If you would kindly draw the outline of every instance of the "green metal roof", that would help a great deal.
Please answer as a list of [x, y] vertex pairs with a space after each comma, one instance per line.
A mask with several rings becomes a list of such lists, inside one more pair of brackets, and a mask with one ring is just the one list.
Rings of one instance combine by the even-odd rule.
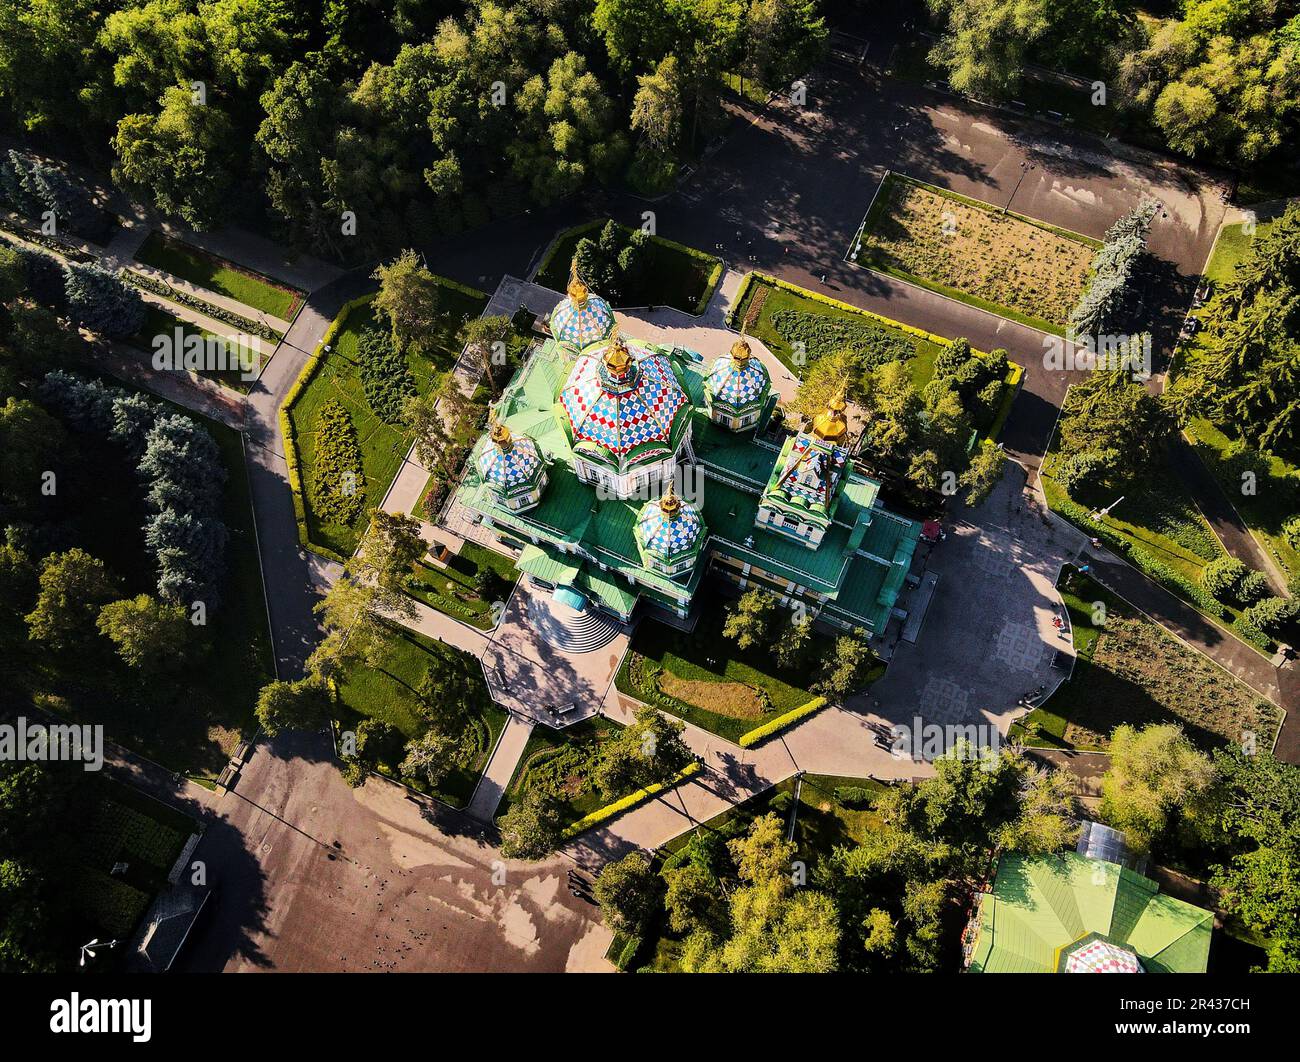
[[1063, 949], [1090, 935], [1134, 951], [1147, 972], [1205, 972], [1213, 924], [1213, 913], [1162, 894], [1156, 883], [1117, 864], [1072, 853], [1033, 857], [1011, 853], [1001, 856], [992, 892], [981, 897], [979, 931], [969, 967], [972, 972], [1056, 972]]
[[557, 586], [573, 583], [580, 571], [580, 567], [563, 557], [529, 544], [523, 549], [515, 566], [519, 570], [551, 584]]
[[[826, 596], [849, 621], [881, 630], [905, 578], [920, 526], [875, 507], [880, 484], [850, 471], [845, 474], [835, 515], [817, 549], [754, 525], [761, 494], [773, 475], [779, 456], [777, 448], [748, 433], [734, 433], [718, 426], [699, 410], [691, 417], [693, 448], [705, 475], [699, 502], [709, 536], [705, 546]], [[577, 479], [568, 437], [555, 416], [553, 405], [573, 361], [555, 342], [548, 341], [536, 349], [506, 389], [495, 413], [513, 432], [531, 435], [548, 461], [549, 484], [537, 506], [521, 514], [502, 505], [478, 474], [473, 459], [458, 494], [462, 503], [515, 534], [582, 551], [611, 570], [606, 574], [581, 557], [542, 546], [543, 560], [527, 550], [519, 568], [557, 585], [568, 582], [591, 591], [591, 597], [618, 605], [617, 612], [630, 612], [627, 597], [643, 591], [659, 601], [681, 602], [693, 596], [706, 566], [698, 563], [688, 579], [671, 579], [643, 566], [634, 530], [641, 503], [598, 498], [594, 487]], [[692, 401], [701, 404], [706, 367], [689, 356], [672, 353], [674, 369]], [[484, 438], [474, 447], [474, 458], [488, 442]], [[625, 585], [629, 574], [638, 586]]]

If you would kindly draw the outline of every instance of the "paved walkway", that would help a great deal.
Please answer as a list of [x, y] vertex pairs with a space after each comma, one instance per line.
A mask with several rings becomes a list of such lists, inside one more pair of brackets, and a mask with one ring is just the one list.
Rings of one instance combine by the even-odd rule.
[[[123, 264], [130, 270], [143, 275], [176, 291], [254, 321], [259, 321], [283, 335], [290, 329], [290, 322], [266, 313], [237, 300], [192, 283], [165, 271], [131, 259]], [[196, 315], [192, 320], [217, 334], [225, 334], [233, 328], [230, 324], [208, 316], [182, 303], [165, 300], [165, 305], [179, 316], [185, 316], [179, 311], [187, 311]], [[142, 293], [148, 302], [164, 298], [142, 289]]]
[[501, 799], [513, 776], [536, 724], [530, 719], [524, 718], [512, 712], [500, 738], [465, 810], [469, 816], [485, 823], [492, 822]]
[[[989, 498], [973, 510], [958, 506], [944, 523], [948, 538], [931, 548], [921, 545], [925, 569], [938, 575], [937, 585], [915, 643], [897, 642], [887, 673], [870, 689], [870, 705], [890, 723], [911, 725], [915, 717], [943, 726], [983, 725], [1005, 735], [1013, 719], [1024, 712], [1016, 702], [1042, 685], [1049, 694], [1070, 674], [1069, 659], [1075, 654], [1070, 636], [1053, 625], [1053, 618], [1066, 615], [1055, 586], [1061, 567], [1075, 554], [1077, 539], [1044, 516], [1045, 507], [1027, 486], [1025, 473], [1018, 465], [1007, 461], [1002, 479]], [[1064, 667], [1052, 666], [1060, 652]]]
[[[893, 756], [882, 744], [875, 728], [882, 720], [838, 707], [829, 707], [803, 724], [749, 751], [688, 723], [683, 738], [702, 759], [706, 769], [697, 777], [578, 837], [564, 850], [582, 865], [594, 867], [634, 849], [654, 849], [699, 824], [760, 793], [800, 771], [885, 780], [918, 778], [934, 774], [930, 764]], [[630, 721], [640, 702], [612, 688], [606, 698], [604, 715], [625, 724]]]
[[[616, 316], [630, 335], [668, 345], [676, 345], [695, 350], [704, 356], [706, 363], [727, 352], [739, 336], [727, 329], [726, 317], [734, 303], [745, 274], [728, 268], [702, 315], [695, 317], [670, 307], [664, 307], [649, 311], [630, 308], [618, 310]], [[769, 373], [774, 390], [784, 402], [793, 399], [800, 382], [769, 349], [762, 341], [750, 336], [747, 340], [754, 354], [763, 362]]]

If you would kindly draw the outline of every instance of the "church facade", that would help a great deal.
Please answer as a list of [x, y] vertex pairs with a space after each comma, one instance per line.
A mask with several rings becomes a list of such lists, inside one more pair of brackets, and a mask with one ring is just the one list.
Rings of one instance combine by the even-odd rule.
[[641, 605], [689, 618], [693, 599], [709, 571], [744, 588], [762, 587], [790, 608], [798, 601], [826, 624], [881, 633], [894, 610], [920, 536], [920, 525], [877, 504], [880, 484], [856, 471], [846, 447], [848, 428], [843, 400], [836, 400], [803, 432], [782, 435], [767, 430], [776, 399], [765, 367], [742, 336], [709, 366], [697, 352], [624, 337], [607, 302], [589, 291], [574, 271], [566, 294], [549, 317], [550, 337], [539, 343], [496, 403], [490, 429], [475, 447], [457, 498], [503, 541], [521, 549], [517, 567], [538, 584], [627, 622]]

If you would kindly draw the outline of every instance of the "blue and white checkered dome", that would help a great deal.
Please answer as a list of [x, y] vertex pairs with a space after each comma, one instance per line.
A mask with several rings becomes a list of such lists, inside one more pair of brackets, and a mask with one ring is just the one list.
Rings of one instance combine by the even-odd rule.
[[566, 297], [553, 309], [549, 319], [549, 326], [553, 336], [557, 341], [571, 345], [579, 350], [605, 339], [610, 335], [615, 323], [614, 313], [608, 302], [599, 296], [591, 294], [585, 283], [577, 276], [577, 266], [575, 258]]
[[535, 485], [545, 464], [534, 440], [525, 435], [513, 436], [505, 425], [498, 423], [493, 425], [489, 442], [483, 449], [478, 459], [478, 470], [487, 484], [499, 492], [506, 493], [522, 487]]
[[706, 383], [706, 390], [711, 398], [739, 410], [763, 405], [770, 391], [770, 375], [765, 365], [758, 359], [753, 357], [748, 343], [741, 337], [733, 345], [730, 352], [717, 358], [710, 368]]
[[704, 537], [704, 524], [697, 510], [678, 496], [671, 486], [660, 499], [652, 499], [643, 506], [637, 518], [636, 537], [643, 552], [666, 564], [678, 562], [698, 552]]

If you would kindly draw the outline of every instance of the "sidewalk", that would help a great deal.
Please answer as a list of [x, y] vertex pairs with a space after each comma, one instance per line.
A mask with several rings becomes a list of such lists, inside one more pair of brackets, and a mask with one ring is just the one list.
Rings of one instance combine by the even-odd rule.
[[[650, 311], [634, 308], [620, 309], [616, 315], [629, 333], [637, 337], [671, 346], [676, 345], [698, 351], [707, 362], [729, 351], [739, 335], [727, 329], [726, 316], [735, 300], [744, 277], [743, 273], [727, 269], [702, 316], [695, 317], [667, 306]], [[793, 399], [800, 382], [766, 346], [763, 342], [752, 336], [747, 336], [746, 341], [768, 370], [773, 389], [784, 402]]]
[[[934, 773], [931, 764], [896, 758], [879, 745], [871, 724], [880, 719], [830, 706], [807, 721], [753, 749], [746, 750], [711, 733], [688, 724], [682, 737], [703, 761], [706, 769], [693, 779], [621, 815], [607, 825], [581, 835], [564, 850], [582, 865], [596, 865], [632, 850], [658, 848], [682, 833], [802, 771], [809, 773], [896, 780], [928, 777]], [[603, 713], [616, 721], [629, 723], [640, 702], [611, 688]]]
[[[283, 335], [291, 328], [290, 322], [266, 313], [230, 297], [192, 283], [162, 270], [132, 259], [128, 259], [117, 264], [165, 285], [179, 293], [187, 295], [255, 322], [261, 322]], [[222, 333], [230, 330], [234, 326], [204, 315], [199, 311], [180, 303], [173, 302], [141, 288], [141, 294], [149, 301], [160, 301], [179, 316], [190, 314], [203, 319], [194, 322], [211, 331]]]
[[468, 815], [485, 823], [491, 823], [502, 797], [512, 778], [535, 726], [534, 722], [511, 712], [505, 729], [500, 738], [465, 810]]

